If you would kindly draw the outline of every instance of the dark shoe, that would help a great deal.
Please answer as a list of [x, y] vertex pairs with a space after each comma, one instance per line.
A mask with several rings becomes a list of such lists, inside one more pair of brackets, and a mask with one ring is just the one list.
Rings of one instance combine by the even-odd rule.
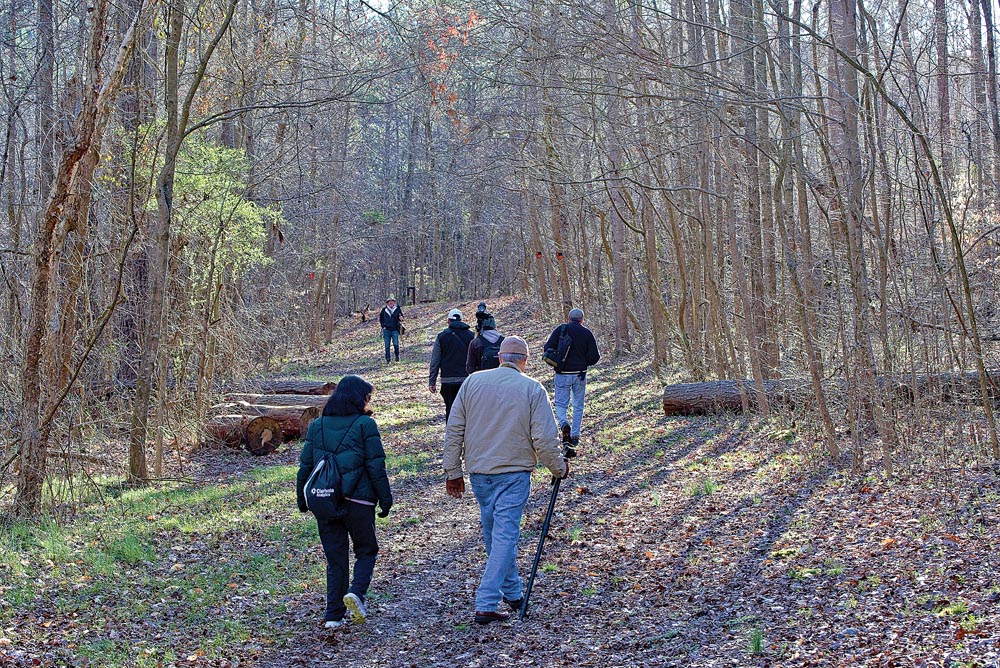
[[579, 443], [579, 437], [577, 436], [564, 438], [565, 447], [564, 448], [564, 455], [567, 459], [577, 457], [577, 447]]
[[522, 607], [523, 601], [523, 597], [515, 600], [511, 600], [504, 597], [503, 601], [512, 611], [516, 613], [520, 611]]
[[564, 444], [569, 443], [570, 439], [570, 434], [571, 428], [569, 424], [563, 424], [561, 428], [562, 437], [562, 441]]
[[497, 611], [475, 611], [474, 622], [484, 625], [493, 622], [499, 622], [508, 621], [510, 614]]

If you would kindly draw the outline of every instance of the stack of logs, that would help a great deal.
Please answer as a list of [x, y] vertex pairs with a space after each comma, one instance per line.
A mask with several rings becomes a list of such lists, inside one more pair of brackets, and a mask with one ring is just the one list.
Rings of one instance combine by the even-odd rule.
[[256, 387], [259, 393], [233, 393], [224, 395], [222, 402], [212, 407], [210, 416], [204, 427], [207, 442], [234, 447], [244, 446], [253, 455], [262, 456], [272, 453], [284, 442], [305, 436], [312, 420], [321, 415], [323, 408], [336, 384], [311, 381], [282, 380], [262, 383]]

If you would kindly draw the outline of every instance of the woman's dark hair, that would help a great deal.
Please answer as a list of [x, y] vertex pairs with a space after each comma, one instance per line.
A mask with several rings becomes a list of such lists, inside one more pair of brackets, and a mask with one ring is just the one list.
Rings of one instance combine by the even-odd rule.
[[324, 407], [323, 416], [352, 415], [366, 413], [367, 401], [373, 390], [373, 386], [362, 377], [351, 374], [343, 377], [337, 385]]

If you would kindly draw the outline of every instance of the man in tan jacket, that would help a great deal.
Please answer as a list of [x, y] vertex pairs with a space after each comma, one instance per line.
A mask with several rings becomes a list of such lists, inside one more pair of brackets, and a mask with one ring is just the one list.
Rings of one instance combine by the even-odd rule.
[[521, 607], [522, 583], [517, 570], [517, 551], [522, 513], [530, 490], [530, 476], [539, 461], [555, 476], [566, 477], [569, 473], [569, 465], [562, 455], [555, 419], [547, 393], [537, 380], [524, 375], [529, 348], [521, 337], [508, 335], [500, 345], [500, 368], [474, 373], [464, 382], [455, 399], [446, 429], [443, 460], [447, 494], [460, 499], [465, 490], [464, 471], [468, 471], [474, 494], [479, 504], [482, 531], [488, 558], [476, 596], [474, 621], [481, 624], [508, 619], [508, 614], [497, 609], [502, 601], [513, 611]]

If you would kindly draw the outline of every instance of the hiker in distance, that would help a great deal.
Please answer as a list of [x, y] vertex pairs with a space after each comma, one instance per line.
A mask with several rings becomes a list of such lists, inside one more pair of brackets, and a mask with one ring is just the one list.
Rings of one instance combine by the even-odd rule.
[[[385, 455], [378, 428], [368, 407], [373, 389], [372, 385], [358, 375], [348, 375], [341, 379], [325, 406], [322, 416], [310, 424], [301, 454], [296, 489], [299, 511], [308, 512], [305, 485], [317, 462], [329, 453], [333, 454], [340, 476], [344, 499], [345, 513], [341, 519], [331, 520], [317, 519], [318, 532], [327, 562], [326, 576], [327, 588], [324, 627], [332, 630], [343, 626], [348, 612], [353, 623], [363, 623], [367, 617], [366, 598], [379, 548], [375, 532], [375, 503], [380, 507], [379, 518], [388, 516], [393, 500], [385, 465]], [[349, 548], [352, 543], [355, 558], [352, 581], [349, 566]]]
[[438, 334], [433, 345], [429, 370], [428, 390], [435, 394], [439, 372], [441, 383], [440, 392], [445, 404], [446, 422], [449, 418], [454, 400], [462, 384], [467, 379], [466, 364], [469, 345], [473, 338], [469, 325], [462, 321], [462, 312], [456, 308], [448, 312], [448, 326]]
[[379, 320], [382, 331], [384, 343], [386, 364], [391, 363], [390, 352], [390, 341], [394, 349], [395, 361], [399, 362], [399, 338], [402, 328], [403, 313], [401, 307], [397, 306], [395, 298], [390, 295], [385, 302], [385, 307], [380, 311]]
[[[563, 440], [567, 445], [566, 453], [568, 457], [576, 456], [584, 411], [587, 369], [600, 361], [600, 354], [596, 340], [591, 330], [583, 326], [584, 313], [579, 307], [569, 310], [567, 322], [555, 328], [544, 346], [546, 350], [560, 350], [560, 338], [568, 334], [569, 347], [561, 364], [555, 368], [554, 391], [555, 412], [562, 434]], [[570, 422], [567, 409], [572, 402], [572, 417]]]
[[460, 499], [465, 491], [464, 473], [468, 472], [472, 489], [480, 508], [480, 518], [487, 560], [475, 598], [474, 621], [481, 624], [508, 620], [509, 614], [499, 609], [502, 603], [515, 612], [522, 606], [522, 582], [517, 569], [518, 544], [522, 514], [529, 494], [531, 473], [539, 461], [555, 476], [565, 479], [569, 474], [569, 463], [562, 456], [559, 437], [548, 395], [540, 382], [524, 374], [528, 357], [528, 347], [523, 338], [507, 335], [500, 347], [501, 367], [472, 374], [460, 388], [446, 428], [443, 457], [447, 495]]
[[466, 371], [469, 375], [477, 371], [496, 368], [500, 365], [499, 356], [499, 350], [504, 337], [496, 329], [496, 324], [494, 316], [490, 315], [481, 322], [481, 333], [473, 339], [469, 346], [466, 364]]
[[487, 305], [485, 301], [481, 301], [477, 306], [477, 309], [475, 314], [476, 322], [475, 332], [478, 336], [483, 330], [483, 323], [487, 318], [492, 317], [487, 310]]

